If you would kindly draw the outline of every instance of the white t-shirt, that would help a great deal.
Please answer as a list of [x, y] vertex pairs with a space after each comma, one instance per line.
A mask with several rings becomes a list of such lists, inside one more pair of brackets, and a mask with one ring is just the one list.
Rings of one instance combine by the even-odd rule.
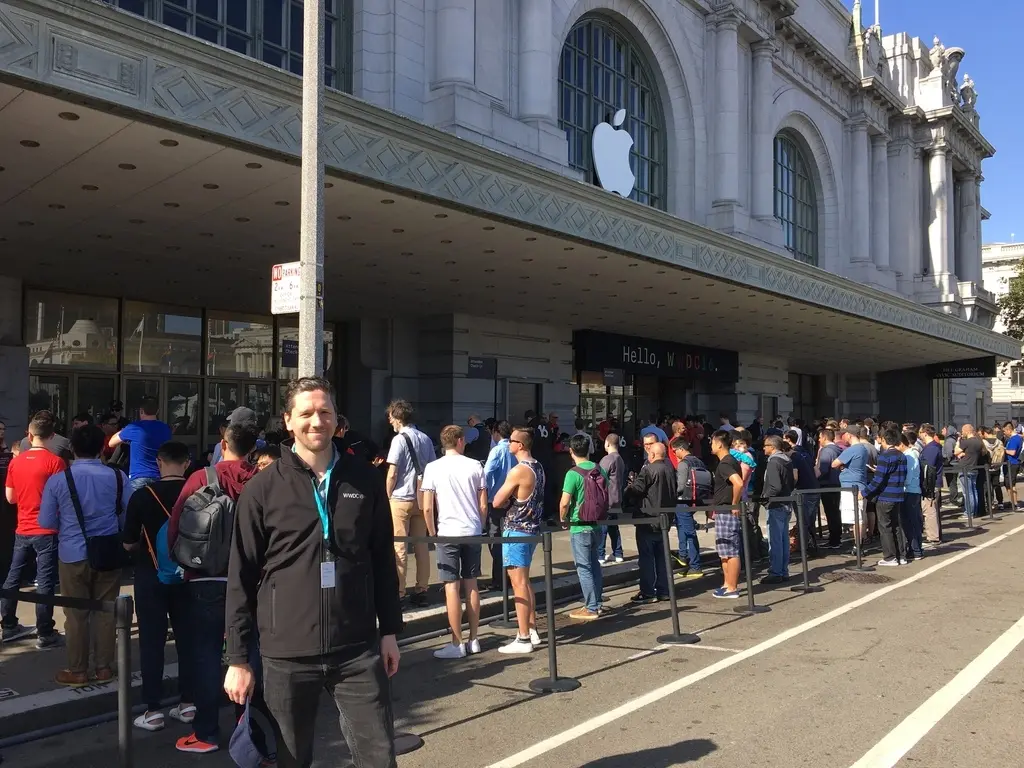
[[465, 456], [456, 454], [447, 454], [425, 466], [422, 487], [422, 491], [433, 491], [435, 509], [437, 513], [437, 531], [439, 536], [473, 536], [482, 534], [482, 523], [479, 503], [480, 491], [486, 489], [483, 468], [479, 462]]

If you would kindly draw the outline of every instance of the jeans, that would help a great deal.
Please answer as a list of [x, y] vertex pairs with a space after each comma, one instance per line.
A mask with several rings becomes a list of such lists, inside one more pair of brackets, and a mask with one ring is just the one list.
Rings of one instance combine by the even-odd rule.
[[964, 514], [972, 518], [977, 517], [978, 505], [977, 485], [976, 483], [977, 477], [976, 472], [969, 472], [958, 474], [958, 486], [960, 495], [963, 499]]
[[[16, 590], [20, 589], [23, 572], [34, 557], [36, 566], [37, 594], [53, 596], [58, 577], [58, 548], [56, 535], [45, 535], [16, 535], [12, 560], [3, 588]], [[52, 606], [35, 604], [37, 635], [41, 637], [52, 635], [55, 630]], [[4, 628], [13, 628], [18, 625], [17, 612], [18, 600], [6, 599], [0, 600], [0, 619]]]
[[877, 518], [883, 558], [888, 560], [895, 559], [904, 559], [907, 548], [907, 538], [900, 523], [902, 503], [884, 502], [879, 501], [876, 505]]
[[767, 509], [767, 517], [769, 537], [769, 575], [788, 578], [789, 574], [790, 546], [789, 527], [791, 508], [790, 503], [778, 504], [773, 504], [769, 502]]
[[150, 477], [136, 477], [129, 480], [128, 487], [132, 493], [148, 485], [155, 483], [160, 478]]
[[821, 494], [821, 499], [825, 514], [829, 535], [828, 542], [829, 546], [837, 546], [841, 544], [842, 538], [842, 517], [840, 508], [841, 492], [831, 491]]
[[[600, 540], [598, 547], [598, 560], [604, 560], [606, 553], [606, 536], [611, 538], [612, 557], [623, 558], [622, 538], [619, 526], [615, 525], [606, 525], [601, 527]], [[618, 515], [610, 515], [608, 519], [615, 519]]]
[[688, 563], [690, 572], [698, 572], [702, 570], [700, 558], [700, 551], [693, 511], [684, 507], [677, 507], [675, 519], [679, 545], [678, 553], [680, 560]]
[[821, 494], [805, 494], [800, 497], [800, 503], [802, 506], [803, 519], [808, 543], [812, 546], [816, 545], [815, 530], [821, 499]]
[[190, 650], [188, 645], [193, 635], [187, 621], [188, 597], [187, 586], [183, 584], [167, 585], [160, 582], [154, 568], [141, 566], [135, 568], [134, 589], [136, 614], [138, 623], [143, 702], [149, 711], [159, 710], [163, 694], [163, 684], [166, 638], [168, 622], [174, 631], [175, 648], [179, 662], [178, 689], [182, 701], [188, 703], [194, 701], [194, 691], [191, 679]]
[[922, 498], [920, 494], [906, 493], [901, 509], [901, 524], [906, 540], [906, 557], [923, 557], [922, 543], [923, 529]]
[[640, 592], [646, 596], [668, 597], [668, 576], [664, 558], [662, 537], [661, 533], [646, 526], [636, 526], [636, 543], [639, 554]]
[[601, 604], [602, 590], [602, 576], [600, 564], [598, 560], [598, 548], [600, 543], [601, 527], [597, 526], [587, 531], [570, 535], [572, 552], [578, 577], [583, 595], [584, 607], [592, 611], [598, 611]]
[[[504, 566], [503, 562], [502, 543], [490, 543], [488, 547], [491, 559], [491, 581], [495, 588], [501, 588]], [[488, 519], [485, 534], [490, 537], [501, 537], [503, 532], [504, 510], [488, 506]]]
[[225, 607], [226, 581], [204, 581], [187, 582], [189, 625], [192, 633], [188, 650], [191, 680], [194, 688], [196, 712], [193, 727], [196, 737], [205, 742], [217, 744], [219, 737], [219, 707], [221, 702], [223, 674], [223, 647], [225, 631]]
[[332, 696], [339, 713], [341, 731], [351, 754], [351, 761], [336, 764], [359, 768], [396, 768], [397, 764], [393, 743], [394, 727], [389, 682], [379, 653], [374, 648], [356, 656], [332, 655], [294, 659], [264, 659], [264, 700], [275, 729], [278, 768], [311, 768], [313, 761], [314, 731], [320, 695], [324, 689]]

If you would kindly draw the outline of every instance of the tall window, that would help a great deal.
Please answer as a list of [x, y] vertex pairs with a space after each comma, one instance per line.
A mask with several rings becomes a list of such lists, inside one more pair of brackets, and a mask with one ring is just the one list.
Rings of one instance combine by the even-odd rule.
[[653, 78], [642, 56], [620, 28], [601, 18], [583, 18], [570, 32], [562, 51], [559, 79], [559, 121], [567, 136], [570, 166], [584, 172], [588, 181], [595, 182], [591, 141], [592, 131], [599, 123], [610, 120], [617, 110], [625, 108], [627, 116], [623, 127], [634, 139], [629, 161], [637, 180], [630, 198], [656, 208], [666, 209], [665, 133], [664, 122]]
[[[143, 16], [214, 44], [260, 60], [279, 68], [298, 74], [302, 74], [303, 42], [303, 0], [104, 0], [124, 10]], [[345, 92], [351, 90], [351, 40], [352, 0], [325, 0], [325, 85]]]
[[793, 140], [784, 133], [775, 137], [774, 154], [774, 214], [782, 223], [786, 248], [799, 260], [812, 265], [818, 265], [818, 222], [814, 184], [811, 175], [811, 166], [805, 154]]
[[1020, 364], [1016, 364], [1010, 367], [1011, 379], [1011, 386], [1018, 388], [1024, 387], [1024, 365]]

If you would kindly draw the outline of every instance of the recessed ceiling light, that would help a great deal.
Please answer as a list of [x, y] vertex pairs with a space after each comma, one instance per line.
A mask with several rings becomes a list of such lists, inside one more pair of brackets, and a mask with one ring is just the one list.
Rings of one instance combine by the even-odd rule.
[[656, 274], [666, 274], [666, 270], [658, 270], [657, 269]]
[[402, 228], [393, 228], [391, 233], [404, 233], [405, 230]]
[[336, 217], [339, 220], [344, 221], [348, 221], [352, 218], [348, 215], [340, 215]]
[[639, 264], [635, 262], [631, 263], [630, 263], [626, 266], [631, 267], [635, 267], [639, 266]]
[[6, 170], [4, 166], [0, 166], [0, 172], [2, 172]]
[[61, 210], [65, 209], [65, 205], [57, 203], [52, 203], [48, 205], [49, 208], [55, 210]]
[[264, 249], [271, 249], [275, 248], [275, 244], [263, 244], [261, 247]]
[[169, 251], [176, 251], [180, 250], [180, 246], [173, 245], [169, 245], [164, 248]]
[[201, 238], [202, 237], [210, 238], [214, 237], [213, 233], [205, 232], [200, 233]]
[[401, 252], [400, 256], [406, 256], [406, 257], [415, 255], [412, 253], [414, 252]]
[[570, 246], [562, 248], [565, 251], [573, 251], [574, 249], [574, 247]]
[[290, 205], [290, 201], [281, 200], [277, 200], [274, 204], [281, 207], [286, 207]]
[[164, 139], [159, 141], [160, 145], [167, 147], [175, 147], [179, 145], [179, 143], [177, 140], [169, 139]]
[[112, 236], [108, 234], [97, 234], [96, 237], [103, 240], [108, 240], [112, 239]]
[[250, 221], [251, 220], [247, 217], [235, 217], [234, 221], [238, 222], [239, 223], [246, 223]]
[[255, 162], [250, 162], [245, 164], [246, 169], [260, 169], [263, 167], [261, 163]]
[[219, 189], [219, 185], [214, 183], [205, 183], [202, 185], [204, 189], [210, 190], [214, 190]]
[[492, 268], [485, 268], [484, 271], [486, 273], [492, 273], [496, 271]]
[[34, 222], [25, 220], [18, 222], [18, 226], [27, 227], [29, 227], [34, 226]]
[[450, 266], [456, 264], [456, 261], [452, 260], [448, 260], [444, 262], [445, 264]]
[[394, 204], [394, 199], [383, 199], [379, 201], [381, 204], [386, 205]]
[[452, 242], [452, 240], [443, 240], [442, 239], [441, 244], [451, 244]]
[[589, 292], [592, 290], [589, 288], [583, 288], [582, 291], [585, 292]]
[[555, 287], [559, 287], [563, 284], [560, 282], [554, 282], [551, 284]]
[[63, 120], [70, 121], [76, 121], [80, 119], [80, 116], [76, 113], [66, 111], [58, 113], [58, 117]]
[[133, 218], [128, 220], [128, 223], [133, 224], [142, 224], [146, 222], [142, 219]]
[[619, 280], [618, 283], [623, 284], [627, 283], [629, 281], [625, 280]]
[[604, 260], [608, 258], [608, 256], [606, 255], [599, 255], [598, 254], [597, 259], [602, 260]]
[[535, 237], [528, 237], [524, 239], [528, 242], [536, 241], [538, 239]]
[[483, 229], [485, 231], [492, 231], [496, 228], [493, 226], [484, 226]]
[[532, 262], [534, 259], [531, 257], [527, 257], [522, 259], [523, 262]]
[[485, 254], [494, 254], [496, 250], [492, 249], [487, 249], [482, 252]]
[[27, 148], [36, 148], [40, 146], [40, 144], [38, 141], [30, 140], [20, 140], [20, 145]]
[[421, 272], [417, 271], [414, 271], [410, 272], [410, 275], [415, 276], [420, 276], [421, 274]]
[[559, 270], [564, 270], [568, 269], [568, 267], [563, 265], [561, 266], [557, 266], [556, 269]]
[[448, 214], [440, 213], [434, 215], [434, 218], [439, 219], [444, 219], [448, 218]]
[[326, 190], [334, 187], [334, 183], [330, 182], [325, 182], [324, 186]]
[[589, 273], [589, 276], [592, 277], [598, 277], [599, 275], [599, 273]]
[[454, 283], [458, 283], [459, 282], [459, 278], [452, 278], [451, 277], [450, 282]]
[[671, 291], [670, 290], [669, 295], [677, 295], [678, 293], [678, 291]]
[[488, 290], [492, 290], [496, 288], [496, 286], [494, 285], [485, 285], [485, 289]]
[[180, 204], [176, 202], [165, 202], [164, 201], [163, 206], [169, 208], [176, 208], [180, 207]]
[[80, 186], [83, 191], [90, 191], [88, 192], [98, 191], [99, 187], [95, 185], [88, 184]]
[[135, 170], [137, 166], [133, 164], [129, 163], [121, 163], [117, 165], [119, 169], [128, 171]]
[[527, 280], [531, 279], [531, 276], [529, 275], [523, 275], [519, 276], [519, 279], [523, 280]]
[[364, 242], [353, 242], [352, 245], [356, 247], [361, 247], [366, 245], [366, 243]]

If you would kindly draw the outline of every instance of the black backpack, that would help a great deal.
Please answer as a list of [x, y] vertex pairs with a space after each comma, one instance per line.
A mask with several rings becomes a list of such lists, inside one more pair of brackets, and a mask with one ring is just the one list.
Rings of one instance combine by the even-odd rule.
[[185, 500], [179, 520], [178, 535], [172, 551], [173, 558], [186, 569], [210, 577], [222, 576], [227, 573], [235, 509], [235, 503], [221, 488], [214, 467], [206, 467], [206, 484], [193, 493]]
[[703, 462], [693, 456], [689, 456], [681, 461], [677, 470], [677, 500], [682, 503], [697, 505], [707, 502], [713, 498], [713, 476]]

